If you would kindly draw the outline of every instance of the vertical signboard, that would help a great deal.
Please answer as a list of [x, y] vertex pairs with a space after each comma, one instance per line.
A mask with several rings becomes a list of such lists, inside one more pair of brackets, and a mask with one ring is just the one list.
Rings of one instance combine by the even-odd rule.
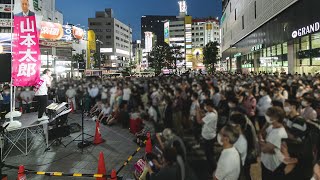
[[145, 46], [146, 52], [150, 52], [152, 51], [153, 43], [153, 33], [148, 31], [146, 32], [145, 33]]
[[39, 41], [36, 23], [36, 19], [35, 14], [29, 7], [29, 0], [18, 0], [15, 5], [14, 18], [14, 31], [13, 48], [12, 72], [13, 86], [32, 86], [37, 85], [40, 81], [41, 83], [40, 76], [41, 61], [40, 56]]
[[185, 47], [186, 61], [189, 62], [192, 60], [192, 16], [186, 16], [185, 19], [185, 45], [186, 45]]
[[165, 22], [164, 25], [164, 41], [168, 44], [170, 44], [170, 31], [169, 26], [170, 28], [170, 22], [168, 21], [169, 22]]
[[87, 69], [91, 69], [93, 68], [94, 58], [93, 56], [96, 51], [96, 39], [95, 34], [93, 30], [89, 30], [88, 32], [87, 39], [88, 37], [87, 48], [87, 61], [86, 65]]

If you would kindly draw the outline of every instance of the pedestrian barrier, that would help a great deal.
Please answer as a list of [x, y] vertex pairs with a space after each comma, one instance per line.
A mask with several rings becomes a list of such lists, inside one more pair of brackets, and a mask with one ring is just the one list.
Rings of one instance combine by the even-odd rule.
[[[122, 169], [129, 163], [136, 154], [140, 151], [141, 147], [138, 147], [134, 153], [130, 156], [129, 157], [124, 163], [117, 171], [116, 174], [119, 174]], [[147, 140], [146, 140], [142, 143], [145, 144], [146, 144]]]

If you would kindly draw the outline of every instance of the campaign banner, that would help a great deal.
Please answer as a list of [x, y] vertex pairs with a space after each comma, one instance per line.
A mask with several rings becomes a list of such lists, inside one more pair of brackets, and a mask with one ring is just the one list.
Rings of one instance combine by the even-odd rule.
[[12, 72], [13, 86], [33, 86], [40, 83], [40, 74], [41, 64], [39, 44], [39, 40], [36, 25], [36, 20], [35, 16], [14, 16], [14, 28], [13, 51]]

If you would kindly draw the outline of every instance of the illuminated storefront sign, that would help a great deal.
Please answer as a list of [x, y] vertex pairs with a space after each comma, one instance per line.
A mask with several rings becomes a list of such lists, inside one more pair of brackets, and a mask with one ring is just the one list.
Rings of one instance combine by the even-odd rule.
[[127, 51], [119, 49], [116, 49], [116, 53], [122, 54], [124, 55], [128, 55], [131, 54]]
[[0, 12], [5, 12], [10, 13], [11, 11], [11, 5], [9, 4], [0, 4]]
[[179, 6], [179, 9], [180, 13], [187, 13], [187, 5], [185, 0], [180, 1], [178, 2]]
[[94, 31], [90, 30], [88, 31], [88, 35], [87, 52], [87, 64], [86, 62], [87, 69], [89, 69], [93, 68], [93, 63], [94, 65], [93, 58], [93, 54], [95, 53], [96, 49], [96, 37]]
[[60, 40], [64, 34], [63, 30], [62, 25], [58, 23], [54, 23], [42, 21], [41, 24], [41, 29], [40, 38], [44, 39], [53, 40]]
[[100, 48], [100, 52], [103, 53], [109, 53], [113, 52], [113, 49], [111, 48]]
[[146, 52], [150, 52], [152, 51], [153, 43], [153, 33], [148, 31], [146, 32], [145, 33], [145, 46]]
[[262, 44], [258, 44], [258, 45], [252, 47], [251, 49], [252, 53], [253, 51], [257, 51], [263, 48], [263, 45]]
[[310, 25], [309, 25], [305, 27], [299, 29], [292, 32], [292, 38], [295, 38], [303, 36], [309, 34], [316, 32], [320, 30], [320, 23], [318, 22], [315, 23]]
[[11, 20], [9, 19], [0, 19], [0, 27], [11, 27]]
[[164, 23], [164, 38], [166, 43], [169, 44], [170, 44], [170, 39], [169, 41], [170, 34], [169, 30], [170, 24], [171, 23], [168, 22]]

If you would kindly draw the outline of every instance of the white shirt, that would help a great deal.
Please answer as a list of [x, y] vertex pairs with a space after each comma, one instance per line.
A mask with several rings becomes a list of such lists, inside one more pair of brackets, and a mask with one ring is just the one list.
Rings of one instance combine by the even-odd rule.
[[264, 116], [268, 108], [269, 108], [273, 105], [271, 105], [272, 101], [269, 95], [267, 95], [262, 97], [261, 97], [258, 102], [256, 107], [258, 111], [258, 116]]
[[69, 88], [66, 92], [66, 96], [70, 99], [74, 98], [76, 95], [76, 90], [72, 88], [70, 90]]
[[238, 151], [234, 148], [236, 147], [231, 147], [233, 148], [225, 149], [223, 150], [220, 157], [218, 161], [217, 168], [215, 173], [215, 177], [219, 180], [238, 180], [240, 173], [240, 157]]
[[90, 97], [94, 98], [98, 95], [99, 91], [100, 90], [96, 87], [90, 89], [88, 89], [88, 92], [90, 96]]
[[270, 125], [266, 130], [267, 134], [266, 138], [266, 142], [273, 144], [276, 147], [274, 151], [275, 151], [275, 154], [261, 153], [261, 161], [265, 167], [271, 171], [273, 171], [282, 163], [281, 158], [280, 156], [279, 158], [279, 154], [281, 146], [281, 139], [289, 138], [288, 137], [286, 130], [282, 127], [280, 128], [275, 128], [277, 129], [272, 128], [272, 125]]
[[202, 120], [204, 123], [202, 127], [202, 132], [201, 134], [204, 139], [209, 140], [210, 140], [216, 137], [216, 133], [217, 125], [218, 116], [216, 112], [215, 111], [213, 112], [208, 112], [204, 118]]
[[42, 84], [37, 91], [36, 90], [35, 96], [41, 96], [48, 95], [48, 87], [52, 86], [51, 85], [51, 77], [49, 77], [49, 76], [45, 74], [41, 76], [40, 79], [44, 81], [43, 82]]
[[22, 91], [20, 95], [21, 98], [27, 101], [28, 102], [22, 101], [22, 104], [31, 104], [32, 102], [32, 100], [34, 96], [34, 92], [29, 90], [30, 91]]
[[123, 100], [128, 101], [130, 100], [131, 92], [130, 88], [126, 88], [124, 89], [123, 90]]
[[247, 154], [247, 147], [248, 149], [247, 141], [244, 135], [242, 134], [241, 133], [238, 139], [234, 145], [234, 146], [238, 151], [240, 154], [242, 162], [242, 165], [246, 164], [245, 163], [246, 158]]
[[158, 121], [157, 116], [157, 111], [155, 110], [156, 109], [151, 106], [148, 110], [148, 113], [150, 117], [155, 121], [153, 122], [157, 122]]

